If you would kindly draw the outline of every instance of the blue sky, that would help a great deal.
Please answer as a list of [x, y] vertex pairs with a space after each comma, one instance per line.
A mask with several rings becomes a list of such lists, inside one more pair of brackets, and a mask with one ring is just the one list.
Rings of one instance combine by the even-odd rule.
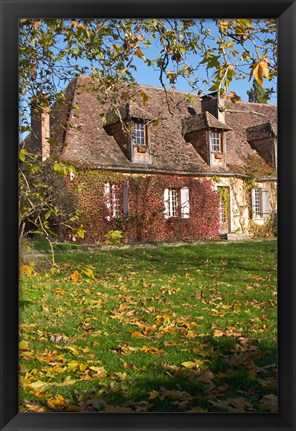
[[[139, 84], [151, 85], [156, 87], [160, 87], [159, 76], [157, 72], [153, 71], [151, 67], [145, 67], [141, 61], [136, 61], [137, 66], [137, 70], [134, 74], [135, 78]], [[248, 101], [248, 97], [247, 92], [252, 86], [252, 80], [244, 79], [236, 80], [234, 79], [231, 83], [229, 87], [228, 92], [232, 91], [236, 93], [244, 101]], [[270, 82], [265, 80], [264, 84], [264, 88], [272, 88], [276, 91], [271, 97], [269, 101], [270, 104], [277, 104], [277, 88], [276, 81]], [[178, 79], [176, 85], [176, 89], [182, 91], [190, 92], [191, 89], [184, 79]]]
[[[148, 67], [140, 60], [136, 58], [135, 63], [137, 70], [133, 74], [139, 84], [145, 84], [160, 87], [159, 73], [153, 70], [152, 67]], [[253, 80], [243, 79], [233, 79], [229, 87], [227, 92], [233, 91], [244, 101], [248, 101], [247, 91], [252, 87]], [[264, 80], [264, 88], [273, 88], [274, 92], [269, 101], [272, 104], [277, 104], [277, 82], [274, 77], [273, 81]], [[159, 47], [157, 43], [147, 48], [142, 48], [143, 52], [147, 58], [156, 58], [159, 51]], [[205, 23], [205, 27], [209, 29], [213, 38], [213, 39], [218, 38], [218, 34], [217, 29], [212, 20], [208, 19]], [[191, 91], [190, 87], [183, 78], [178, 78], [176, 85], [176, 90], [187, 91]], [[206, 93], [207, 89], [205, 85], [202, 85], [202, 80], [206, 78], [205, 71], [200, 71], [200, 85], [202, 90]], [[191, 55], [187, 59], [189, 64], [195, 64], [201, 60], [195, 56]], [[249, 43], [248, 48], [254, 54], [254, 47]], [[250, 69], [248, 65], [244, 70], [249, 74]], [[212, 47], [216, 47], [215, 41], [213, 40]]]

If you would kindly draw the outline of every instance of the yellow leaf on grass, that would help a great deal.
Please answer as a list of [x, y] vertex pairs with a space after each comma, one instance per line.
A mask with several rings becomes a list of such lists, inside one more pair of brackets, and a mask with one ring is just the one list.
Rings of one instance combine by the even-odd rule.
[[60, 383], [52, 383], [52, 385], [61, 387], [73, 385], [76, 381], [76, 380], [70, 378], [72, 377], [68, 376], [64, 379], [64, 382]]
[[81, 277], [80, 273], [78, 271], [74, 271], [70, 276], [69, 279], [76, 283], [78, 282]]
[[187, 361], [183, 362], [180, 364], [186, 368], [194, 368], [198, 366], [199, 365], [195, 362], [190, 361]]
[[125, 380], [127, 375], [126, 373], [116, 372], [117, 373], [113, 373], [121, 380]]
[[68, 402], [64, 399], [62, 395], [57, 395], [56, 397], [47, 401], [47, 403], [48, 407], [54, 410], [60, 410], [68, 406]]
[[71, 345], [73, 346], [65, 346], [64, 349], [66, 349], [72, 352], [75, 356], [78, 355], [79, 351], [79, 348], [77, 346]]
[[164, 351], [155, 347], [152, 346], [150, 349], [150, 352], [156, 355], [160, 355], [164, 353]]
[[68, 363], [67, 367], [69, 371], [73, 371], [79, 368], [79, 363], [77, 362], [72, 362]]
[[217, 329], [215, 330], [213, 335], [215, 336], [213, 337], [222, 337], [224, 335], [224, 331]]
[[82, 372], [86, 370], [87, 366], [85, 364], [81, 363], [80, 362], [79, 367], [80, 371]]
[[47, 385], [47, 383], [39, 380], [36, 381], [30, 384], [30, 387], [35, 390], [39, 390]]
[[138, 331], [134, 332], [132, 332], [131, 335], [133, 337], [139, 338], [143, 338], [145, 336], [143, 334]]
[[28, 265], [21, 265], [20, 268], [20, 275], [26, 275], [30, 277], [35, 273], [35, 272], [32, 266]]
[[19, 344], [19, 350], [24, 351], [29, 349], [29, 342], [22, 340], [24, 341], [20, 341]]
[[62, 289], [58, 288], [56, 290], [55, 288], [55, 293], [58, 294], [62, 295], [66, 294], [66, 291]]
[[66, 367], [56, 366], [52, 368], [52, 371], [55, 373], [60, 374], [64, 373], [64, 372], [66, 369]]

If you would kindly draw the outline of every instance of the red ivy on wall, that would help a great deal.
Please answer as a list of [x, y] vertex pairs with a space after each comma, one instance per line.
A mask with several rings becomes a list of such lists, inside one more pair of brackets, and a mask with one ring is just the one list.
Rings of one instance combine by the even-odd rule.
[[[139, 175], [109, 174], [96, 171], [80, 171], [73, 182], [69, 182], [71, 194], [75, 194], [77, 206], [82, 212], [81, 221], [84, 225], [86, 231], [84, 241], [88, 243], [95, 243], [103, 241], [105, 233], [112, 229], [117, 229], [122, 231], [125, 242], [174, 241], [185, 241], [210, 239], [218, 236], [219, 228], [218, 206], [219, 200], [217, 193], [211, 189], [211, 180], [186, 177], [155, 175]], [[190, 213], [189, 218], [164, 218], [164, 189], [169, 188], [180, 189], [188, 186], [190, 199]], [[128, 194], [129, 209], [128, 217], [121, 216], [107, 220], [107, 211], [104, 199], [104, 183], [108, 182], [116, 185], [118, 196], [122, 199], [124, 182], [129, 181]]]

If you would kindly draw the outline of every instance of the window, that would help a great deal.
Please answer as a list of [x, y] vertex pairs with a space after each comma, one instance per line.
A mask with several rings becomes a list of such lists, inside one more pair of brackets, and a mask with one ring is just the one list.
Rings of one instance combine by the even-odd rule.
[[222, 152], [222, 137], [221, 132], [213, 131], [211, 131], [211, 136], [210, 134], [211, 140], [211, 151], [214, 152]]
[[145, 146], [147, 145], [146, 138], [146, 127], [143, 123], [135, 122], [133, 125], [133, 135], [132, 140], [133, 138], [133, 144], [137, 146]]
[[269, 207], [269, 193], [267, 189], [259, 188], [252, 190], [252, 217], [256, 219], [257, 218], [264, 218], [268, 217], [270, 212]]
[[109, 221], [112, 219], [119, 218], [123, 215], [126, 217], [128, 216], [128, 181], [126, 181], [123, 186], [123, 188], [119, 185], [107, 183], [104, 184], [104, 201], [107, 214], [105, 218]]
[[261, 193], [260, 189], [254, 189], [253, 206], [253, 213], [255, 217], [260, 217], [261, 211]]
[[179, 217], [184, 218], [189, 218], [189, 187], [184, 187], [180, 189], [165, 189], [164, 194], [164, 214], [165, 218]]

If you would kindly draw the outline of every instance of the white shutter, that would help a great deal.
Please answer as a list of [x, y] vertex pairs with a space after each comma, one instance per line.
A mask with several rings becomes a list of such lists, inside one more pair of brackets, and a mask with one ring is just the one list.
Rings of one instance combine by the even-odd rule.
[[170, 217], [169, 210], [169, 189], [165, 189], [164, 192], [164, 216], [166, 219]]
[[129, 213], [129, 206], [128, 197], [129, 181], [125, 181], [124, 185], [123, 186], [123, 211], [124, 217], [128, 217]]
[[253, 219], [256, 218], [255, 203], [255, 189], [252, 189], [251, 192], [252, 209], [252, 217]]
[[111, 190], [110, 183], [105, 183], [104, 186], [104, 202], [105, 206], [107, 209], [107, 214], [106, 218], [109, 222], [111, 219], [111, 203], [110, 194]]
[[266, 189], [262, 189], [261, 194], [261, 199], [262, 205], [261, 203], [262, 213], [263, 218], [269, 217], [268, 216], [270, 212], [269, 197], [269, 191]]
[[188, 187], [184, 187], [180, 189], [181, 205], [181, 218], [189, 218], [189, 189]]

